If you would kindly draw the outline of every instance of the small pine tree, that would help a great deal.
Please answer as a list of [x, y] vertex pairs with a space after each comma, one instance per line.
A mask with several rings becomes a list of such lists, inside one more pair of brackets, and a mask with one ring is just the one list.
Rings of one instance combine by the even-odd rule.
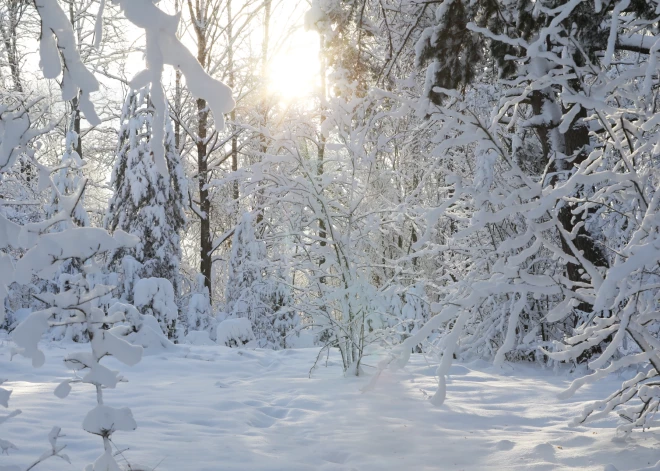
[[179, 338], [181, 333], [178, 329], [177, 323], [178, 309], [175, 300], [173, 288], [169, 280], [151, 277], [153, 278], [142, 278], [136, 283], [134, 291], [134, 306], [144, 315], [152, 315], [157, 321], [163, 331], [170, 338]]
[[267, 269], [266, 247], [263, 241], [256, 239], [252, 215], [245, 212], [235, 230], [232, 246], [226, 295], [226, 313], [232, 318], [246, 318], [250, 320], [258, 346], [264, 348], [286, 348], [291, 345], [286, 340], [299, 328], [299, 316], [293, 308], [293, 297], [282, 266], [277, 269], [277, 276], [269, 275]]
[[265, 280], [263, 274], [263, 266], [266, 255], [266, 250], [263, 241], [256, 240], [251, 214], [245, 212], [235, 230], [232, 245], [232, 251], [229, 266], [229, 273], [225, 297], [227, 314], [233, 318], [248, 318], [252, 324], [254, 334], [260, 346], [267, 346], [269, 332], [272, 328], [272, 324], [268, 318]]
[[[131, 290], [139, 278], [164, 278], [171, 282], [177, 302], [180, 294], [179, 269], [181, 255], [180, 236], [186, 221], [184, 210], [187, 204], [187, 186], [179, 154], [175, 146], [171, 123], [167, 121], [165, 147], [169, 175], [161, 175], [156, 168], [150, 142], [152, 131], [153, 109], [149, 101], [148, 88], [130, 92], [123, 108], [116, 161], [112, 175], [111, 186], [114, 190], [104, 222], [106, 228], [112, 232], [119, 229], [139, 237], [141, 241], [136, 248], [121, 249], [109, 255], [108, 263], [109, 269], [119, 269], [122, 265], [131, 267], [130, 273], [124, 273], [125, 280], [119, 294], [122, 299], [132, 303], [134, 294]], [[171, 332], [170, 326], [162, 325], [163, 332]], [[127, 266], [125, 258], [130, 260]]]
[[186, 320], [186, 327], [188, 331], [210, 331], [214, 321], [212, 316], [208, 290], [204, 282], [204, 275], [197, 274], [195, 286], [190, 294], [188, 305]]
[[294, 301], [293, 294], [285, 276], [284, 270], [280, 266], [277, 278], [271, 280], [268, 296], [269, 306], [272, 316], [272, 328], [269, 333], [269, 339], [272, 346], [277, 349], [292, 348], [292, 335], [299, 335], [300, 323], [300, 317], [293, 307]]

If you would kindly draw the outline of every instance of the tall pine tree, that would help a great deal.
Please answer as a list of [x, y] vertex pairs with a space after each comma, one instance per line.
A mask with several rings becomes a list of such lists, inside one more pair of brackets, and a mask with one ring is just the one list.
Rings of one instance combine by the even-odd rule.
[[124, 283], [120, 291], [121, 297], [131, 303], [135, 284], [141, 278], [164, 278], [172, 283], [177, 303], [180, 295], [179, 268], [181, 255], [180, 236], [186, 222], [184, 210], [187, 204], [187, 188], [184, 172], [176, 146], [171, 124], [167, 121], [165, 147], [169, 175], [161, 175], [156, 168], [150, 142], [152, 131], [153, 109], [149, 100], [149, 87], [130, 92], [123, 108], [116, 160], [112, 175], [111, 186], [114, 192], [105, 219], [105, 228], [112, 232], [119, 229], [139, 237], [141, 242], [134, 249], [121, 249], [109, 255], [108, 266], [114, 269], [123, 269]]

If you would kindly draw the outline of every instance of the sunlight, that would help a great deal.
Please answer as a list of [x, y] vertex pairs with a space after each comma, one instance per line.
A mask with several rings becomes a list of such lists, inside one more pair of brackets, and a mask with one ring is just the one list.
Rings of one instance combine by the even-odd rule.
[[269, 91], [284, 101], [293, 101], [311, 96], [318, 85], [319, 63], [318, 57], [319, 49], [317, 34], [312, 32], [298, 32], [291, 38], [289, 47], [276, 54], [273, 58], [269, 67]]

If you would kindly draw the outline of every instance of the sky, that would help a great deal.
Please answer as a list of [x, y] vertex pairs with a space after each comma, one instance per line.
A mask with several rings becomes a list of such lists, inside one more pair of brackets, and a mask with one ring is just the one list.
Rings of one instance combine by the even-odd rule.
[[[318, 82], [319, 60], [319, 39], [317, 33], [312, 31], [304, 31], [304, 16], [309, 7], [308, 3], [304, 0], [272, 0], [272, 14], [270, 26], [270, 39], [268, 75], [268, 92], [278, 95], [282, 101], [289, 102], [307, 98], [314, 93]], [[263, 36], [262, 17], [257, 17], [254, 21], [251, 34], [254, 44], [260, 44]], [[174, 12], [174, 0], [165, 0], [158, 3], [160, 8], [170, 13]], [[137, 27], [128, 35], [139, 43], [141, 32]], [[194, 52], [196, 46], [191, 39], [183, 37], [182, 41]], [[143, 63], [142, 56], [135, 56], [131, 59], [136, 61], [135, 67], [141, 67]], [[239, 10], [242, 0], [233, 0], [233, 10]]]

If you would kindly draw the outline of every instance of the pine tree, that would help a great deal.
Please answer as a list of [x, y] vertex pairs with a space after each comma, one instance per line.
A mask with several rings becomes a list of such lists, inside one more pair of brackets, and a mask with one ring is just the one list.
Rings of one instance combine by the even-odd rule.
[[190, 296], [188, 303], [186, 321], [186, 327], [188, 331], [210, 331], [214, 321], [212, 314], [208, 290], [205, 283], [203, 274], [197, 274], [195, 286], [189, 296]]
[[[179, 268], [181, 256], [180, 235], [186, 221], [184, 209], [187, 204], [187, 187], [179, 154], [175, 146], [171, 123], [167, 121], [165, 147], [169, 175], [161, 175], [156, 168], [150, 142], [152, 131], [153, 109], [149, 101], [148, 88], [130, 92], [123, 107], [116, 162], [113, 171], [111, 185], [114, 191], [105, 219], [105, 227], [112, 232], [119, 229], [139, 237], [141, 242], [133, 249], [122, 249], [109, 255], [108, 266], [112, 269], [124, 268], [124, 283], [120, 291], [121, 298], [129, 302], [134, 298], [133, 288], [139, 278], [165, 278], [172, 284], [177, 302], [179, 297]], [[171, 326], [162, 325], [163, 332], [171, 332]]]
[[294, 299], [293, 294], [283, 268], [279, 267], [277, 271], [277, 278], [271, 277], [270, 282], [266, 284], [267, 287], [266, 300], [268, 304], [268, 309], [272, 314], [272, 328], [267, 332], [269, 343], [276, 349], [282, 349], [292, 347], [292, 335], [299, 335], [300, 323], [300, 317], [293, 307]]
[[226, 313], [233, 318], [248, 318], [252, 324], [254, 334], [260, 346], [264, 347], [270, 344], [268, 337], [272, 334], [272, 323], [270, 319], [267, 301], [268, 289], [263, 273], [266, 251], [264, 243], [256, 239], [254, 230], [252, 214], [245, 212], [235, 230], [232, 245], [232, 252], [229, 265], [229, 273], [225, 298], [226, 302]]

